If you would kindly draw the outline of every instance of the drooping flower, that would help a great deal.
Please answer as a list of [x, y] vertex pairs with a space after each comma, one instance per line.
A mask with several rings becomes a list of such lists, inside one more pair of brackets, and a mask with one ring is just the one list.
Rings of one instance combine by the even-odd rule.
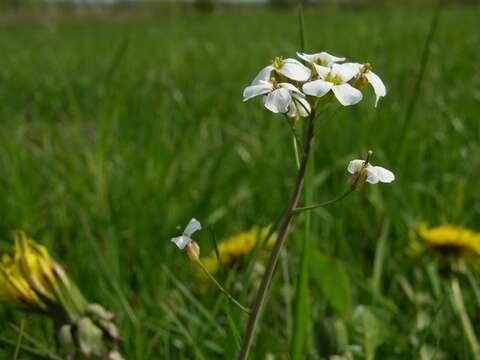
[[[225, 239], [218, 244], [218, 250], [220, 259], [223, 265], [227, 267], [230, 267], [239, 262], [252, 252], [257, 245], [261, 246], [270, 232], [270, 226], [268, 226], [263, 228], [253, 227], [249, 230], [237, 233], [230, 236]], [[218, 271], [220, 265], [217, 258], [216, 252], [212, 251], [208, 256], [202, 259], [205, 266], [212, 274]], [[268, 240], [266, 246], [267, 248], [272, 246], [276, 237], [273, 233]]]
[[429, 228], [427, 222], [421, 222], [418, 227], [418, 234], [428, 245], [436, 250], [454, 255], [471, 255], [480, 256], [480, 234], [458, 225], [450, 224], [446, 224], [435, 227]]
[[371, 184], [384, 183], [390, 183], [395, 180], [395, 176], [391, 171], [379, 166], [374, 166], [369, 163], [369, 158], [372, 156], [370, 151], [367, 160], [360, 160], [358, 159], [350, 161], [350, 162], [347, 168], [348, 172], [352, 174], [352, 178], [348, 181], [350, 186], [355, 186], [356, 189], [361, 189], [362, 186], [367, 182]]
[[297, 52], [297, 56], [303, 60], [311, 64], [321, 65], [322, 66], [326, 67], [330, 67], [333, 63], [346, 61], [344, 57], [339, 57], [332, 55], [327, 52], [323, 52], [312, 54], [301, 53]]
[[[276, 57], [272, 62], [272, 64], [265, 67], [260, 71], [250, 85], [255, 85], [262, 81], [268, 81], [272, 79], [272, 75], [275, 75], [275, 73], [280, 74], [280, 77], [283, 76], [288, 79], [296, 81], [301, 82], [307, 81], [310, 77], [311, 73], [309, 69], [296, 59], [290, 58], [284, 59], [281, 57]], [[282, 79], [276, 79], [280, 82]]]
[[295, 116], [297, 107], [302, 105], [296, 104], [299, 102], [304, 105], [306, 109], [299, 109], [303, 117], [307, 110], [310, 110], [310, 106], [305, 99], [305, 95], [293, 85], [285, 82], [278, 83], [274, 80], [267, 81], [261, 80], [254, 85], [246, 87], [243, 93], [243, 101], [247, 101], [255, 97], [263, 95], [263, 101], [266, 108], [274, 113], [285, 113], [289, 112]]
[[179, 249], [183, 250], [189, 244], [193, 241], [191, 238], [192, 234], [202, 229], [200, 222], [194, 218], [193, 217], [187, 225], [181, 236], [172, 238], [171, 240]]
[[181, 250], [186, 249], [187, 254], [191, 261], [197, 261], [199, 257], [200, 253], [200, 248], [198, 244], [194, 241], [193, 241], [191, 237], [193, 233], [202, 229], [202, 227], [199, 221], [193, 218], [192, 218], [186, 227], [181, 236], [172, 238], [171, 241], [173, 243]]
[[305, 83], [302, 88], [305, 94], [317, 97], [322, 97], [331, 91], [342, 105], [347, 106], [356, 104], [362, 100], [362, 95], [361, 91], [352, 86], [348, 82], [358, 74], [356, 68], [349, 63], [341, 64], [333, 63], [331, 67], [328, 67], [314, 64], [318, 79]]
[[363, 64], [355, 63], [351, 63], [351, 66], [357, 70], [358, 74], [354, 84], [354, 86], [361, 90], [369, 83], [370, 83], [374, 90], [376, 96], [375, 107], [377, 107], [378, 102], [380, 98], [386, 96], [386, 87], [381, 79], [378, 75], [371, 71], [371, 66], [369, 63]]

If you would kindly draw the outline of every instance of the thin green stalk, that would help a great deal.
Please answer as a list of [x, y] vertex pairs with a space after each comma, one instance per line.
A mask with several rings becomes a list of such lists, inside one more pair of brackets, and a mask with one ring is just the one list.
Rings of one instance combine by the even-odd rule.
[[[290, 355], [293, 360], [301, 359], [308, 342], [308, 338], [310, 331], [310, 318], [309, 289], [308, 285], [309, 281], [309, 260], [312, 223], [312, 213], [308, 212], [305, 215], [305, 224], [300, 261], [300, 271], [298, 277], [297, 288], [295, 294], [293, 328], [292, 332], [293, 336], [290, 351]], [[312, 151], [307, 168], [305, 179], [305, 186], [304, 197], [306, 203], [310, 203], [313, 198], [314, 155]]]
[[205, 266], [201, 260], [197, 260], [197, 263], [202, 269], [205, 273], [210, 279], [229, 300], [244, 312], [248, 314], [250, 314], [250, 310], [237, 301], [216, 279], [215, 278]]
[[412, 93], [411, 97], [408, 104], [404, 119], [402, 123], [394, 153], [395, 155], [395, 164], [400, 160], [407, 133], [411, 123], [416, 105], [418, 101], [423, 81], [428, 63], [434, 36], [437, 28], [440, 12], [442, 0], [437, 0], [437, 5], [431, 20], [429, 31], [425, 43], [420, 62], [420, 67]]
[[304, 180], [315, 129], [314, 123], [315, 117], [315, 110], [310, 115], [306, 141], [304, 148], [304, 154], [298, 174], [294, 190], [290, 200], [281, 220], [278, 231], [277, 239], [271, 251], [261, 283], [256, 295], [248, 321], [241, 349], [239, 354], [238, 359], [243, 360], [247, 359], [251, 347], [253, 342], [253, 338], [260, 318], [260, 314], [268, 292], [276, 265], [282, 248], [285, 242], [291, 221], [294, 215], [293, 209], [296, 208], [300, 198]]
[[460, 285], [457, 277], [453, 276], [451, 280], [451, 287], [453, 298], [453, 302], [457, 312], [460, 318], [463, 328], [471, 349], [472, 354], [475, 360], [480, 360], [480, 346], [477, 339], [470, 319], [466, 310], [465, 304], [463, 298]]
[[18, 334], [15, 350], [13, 358], [13, 360], [17, 360], [20, 350], [24, 332], [25, 328], [25, 317], [23, 317], [20, 323], [20, 328]]
[[320, 203], [315, 204], [304, 207], [298, 207], [293, 210], [296, 213], [313, 210], [318, 208], [327, 206], [333, 204], [342, 200], [352, 193], [355, 190], [353, 186], [349, 189], [346, 192], [334, 199]]
[[298, 0], [298, 15], [299, 27], [300, 47], [301, 52], [305, 52], [305, 40], [304, 21], [303, 4], [303, 0]]

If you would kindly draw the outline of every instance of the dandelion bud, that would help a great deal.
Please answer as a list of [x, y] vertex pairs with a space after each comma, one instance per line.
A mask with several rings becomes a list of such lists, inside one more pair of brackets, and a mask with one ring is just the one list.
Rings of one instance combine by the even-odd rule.
[[87, 317], [82, 317], [77, 323], [78, 340], [79, 346], [81, 351], [84, 356], [90, 357], [91, 355], [100, 356], [105, 353], [104, 345], [103, 340], [103, 334], [102, 330], [97, 327], [91, 319]]
[[194, 241], [191, 241], [186, 247], [186, 251], [188, 256], [192, 262], [194, 262], [198, 261], [200, 254], [200, 248], [198, 244]]
[[94, 319], [100, 319], [110, 321], [114, 319], [114, 315], [113, 313], [108, 311], [99, 304], [89, 304], [86, 309], [85, 313]]
[[76, 349], [75, 342], [72, 333], [72, 325], [68, 324], [61, 326], [58, 335], [59, 344], [63, 352], [67, 354], [71, 354], [75, 353]]

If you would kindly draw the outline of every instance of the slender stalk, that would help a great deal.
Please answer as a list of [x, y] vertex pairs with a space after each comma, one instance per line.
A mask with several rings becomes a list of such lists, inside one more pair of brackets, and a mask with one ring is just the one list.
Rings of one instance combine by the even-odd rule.
[[244, 312], [248, 314], [251, 314], [250, 310], [237, 301], [224, 287], [220, 284], [210, 272], [200, 260], [196, 260], [198, 264], [210, 279], [219, 289], [227, 298], [227, 299], [233, 303], [238, 307]]
[[23, 317], [20, 323], [20, 327], [17, 339], [13, 360], [17, 360], [20, 350], [22, 342], [25, 326], [25, 318]]
[[428, 33], [425, 42], [420, 62], [420, 67], [416, 79], [410, 100], [409, 101], [397, 140], [394, 153], [395, 155], [394, 160], [395, 164], [399, 161], [403, 151], [403, 148], [409, 127], [413, 118], [414, 111], [418, 100], [420, 96], [421, 88], [426, 71], [428, 63], [434, 36], [437, 28], [442, 2], [442, 0], [437, 0], [437, 4], [432, 17]]
[[338, 197], [331, 200], [320, 203], [315, 204], [304, 207], [296, 207], [293, 211], [296, 213], [306, 211], [313, 210], [320, 207], [324, 207], [333, 204], [342, 200], [352, 193], [355, 189], [353, 187], [349, 189], [344, 193]]
[[255, 331], [259, 321], [260, 313], [266, 297], [280, 253], [285, 241], [291, 221], [294, 215], [294, 210], [298, 204], [300, 197], [303, 185], [312, 142], [314, 137], [314, 126], [315, 112], [312, 111], [309, 118], [309, 123], [307, 133], [307, 138], [304, 147], [304, 155], [299, 169], [295, 186], [293, 193], [279, 225], [277, 239], [271, 251], [262, 280], [254, 301], [246, 329], [241, 349], [239, 354], [238, 359], [243, 360], [247, 359], [252, 344]]
[[470, 346], [474, 359], [480, 360], [480, 346], [474, 332], [474, 330], [466, 309], [463, 298], [460, 285], [457, 277], [452, 277], [451, 283], [451, 287], [453, 298], [454, 305], [456, 309], [461, 320], [462, 325], [466, 336]]

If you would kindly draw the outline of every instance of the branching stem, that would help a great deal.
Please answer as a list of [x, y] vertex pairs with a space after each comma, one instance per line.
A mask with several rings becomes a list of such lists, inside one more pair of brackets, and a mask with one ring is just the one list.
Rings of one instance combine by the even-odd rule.
[[271, 251], [261, 283], [255, 298], [249, 318], [240, 352], [238, 358], [239, 360], [243, 360], [247, 359], [253, 340], [256, 328], [260, 318], [260, 314], [265, 301], [279, 256], [285, 242], [291, 221], [295, 214], [294, 210], [298, 204], [302, 190], [310, 151], [314, 136], [315, 128], [314, 130], [315, 110], [310, 113], [306, 140], [304, 146], [304, 154], [298, 173], [295, 187], [281, 221], [279, 225], [277, 239]]
[[209, 278], [217, 287], [227, 298], [230, 301], [245, 313], [249, 314], [251, 313], [249, 309], [244, 306], [239, 302], [221, 285], [210, 272], [205, 266], [201, 260], [197, 260], [198, 264]]

